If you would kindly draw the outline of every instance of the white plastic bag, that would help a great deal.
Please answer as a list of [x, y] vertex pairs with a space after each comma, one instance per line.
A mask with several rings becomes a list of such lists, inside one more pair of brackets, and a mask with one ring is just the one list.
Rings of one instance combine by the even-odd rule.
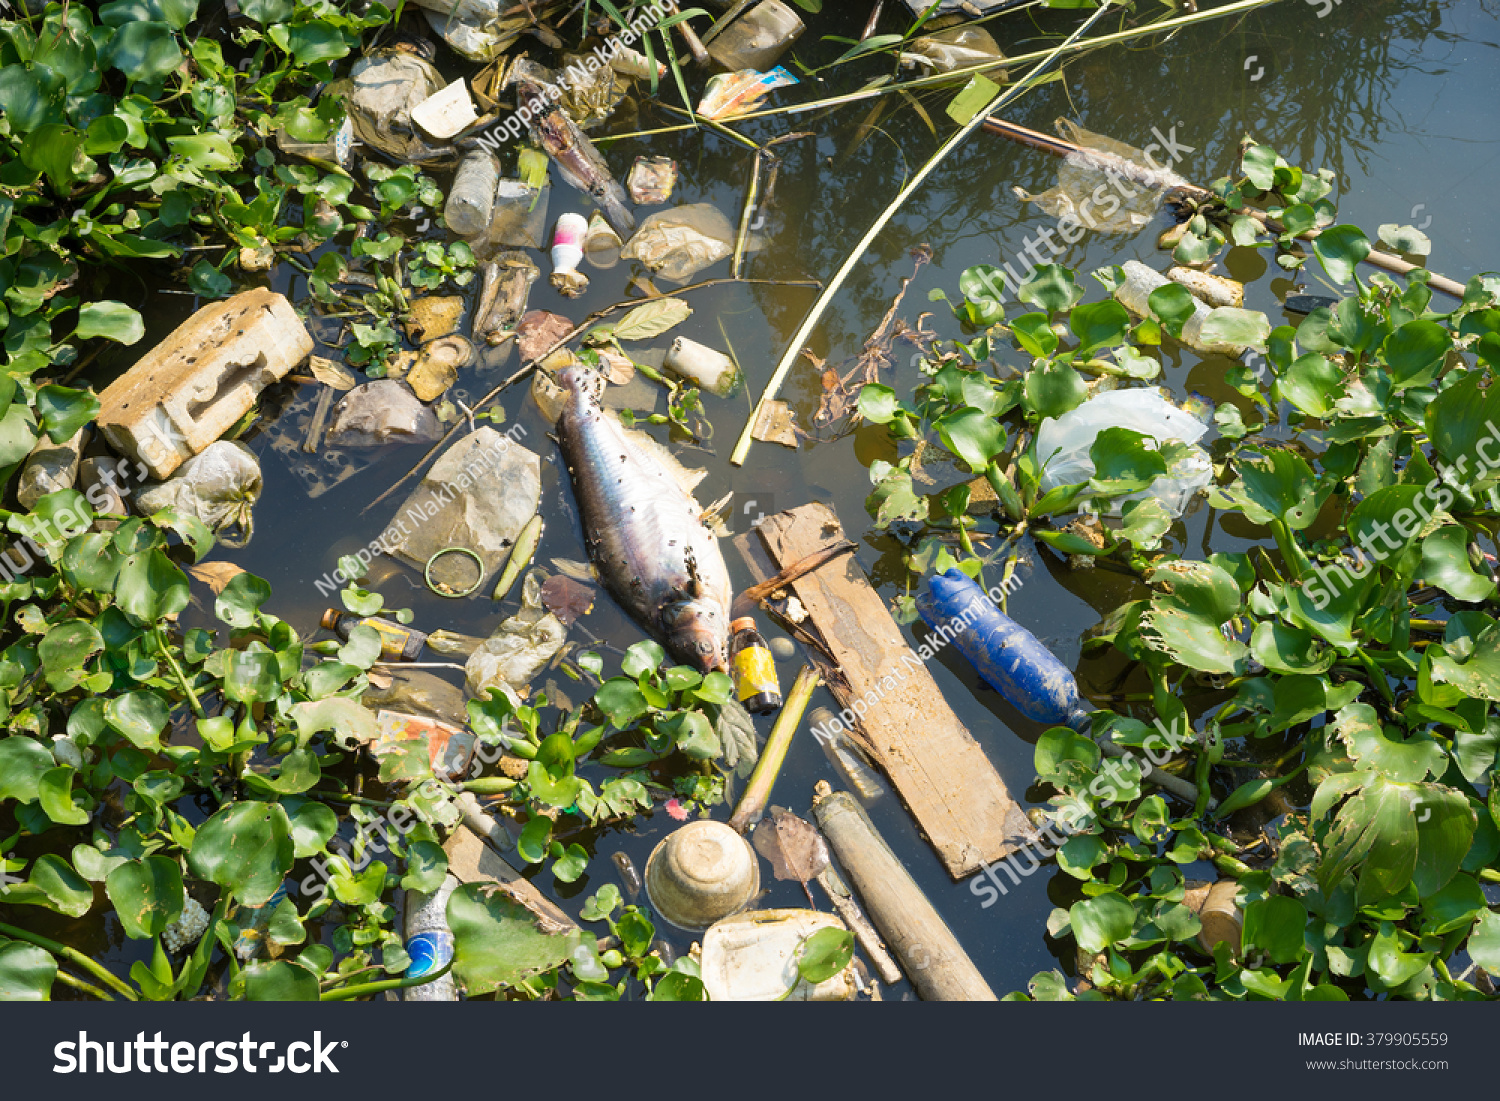
[[[1159, 445], [1174, 440], [1193, 446], [1207, 431], [1207, 425], [1172, 404], [1153, 389], [1122, 389], [1098, 394], [1059, 418], [1048, 418], [1041, 423], [1037, 436], [1037, 456], [1041, 466], [1040, 488], [1043, 494], [1057, 487], [1089, 481], [1096, 471], [1089, 452], [1101, 430], [1119, 426], [1154, 438]], [[1123, 502], [1155, 496], [1171, 516], [1179, 516], [1195, 494], [1210, 484], [1213, 476], [1212, 462], [1202, 449], [1195, 447], [1145, 490], [1112, 498], [1107, 514], [1119, 516]]]
[[[253, 531], [252, 509], [261, 492], [262, 478], [257, 456], [241, 442], [220, 440], [212, 444], [201, 453], [188, 461], [166, 482], [138, 490], [133, 498], [141, 515], [149, 515], [166, 508], [185, 516], [195, 516], [207, 526], [225, 546], [238, 547], [247, 544]], [[237, 527], [240, 533], [237, 539], [228, 533]]]

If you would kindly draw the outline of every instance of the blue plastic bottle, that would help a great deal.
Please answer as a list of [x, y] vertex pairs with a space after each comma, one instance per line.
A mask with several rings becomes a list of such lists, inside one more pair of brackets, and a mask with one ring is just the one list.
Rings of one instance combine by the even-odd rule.
[[984, 679], [1021, 713], [1036, 722], [1081, 727], [1087, 724], [1090, 710], [1081, 700], [1073, 673], [1026, 629], [1005, 615], [969, 577], [955, 568], [928, 578], [928, 589], [917, 597], [917, 610], [936, 637], [929, 641], [935, 646], [940, 641], [953, 645], [974, 667]]

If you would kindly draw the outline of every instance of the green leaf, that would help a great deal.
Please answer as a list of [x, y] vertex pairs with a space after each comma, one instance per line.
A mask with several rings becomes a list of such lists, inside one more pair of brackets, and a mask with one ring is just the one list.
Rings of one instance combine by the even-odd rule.
[[1308, 917], [1306, 907], [1298, 900], [1284, 896], [1274, 895], [1248, 903], [1244, 912], [1243, 942], [1246, 947], [1255, 947], [1265, 951], [1274, 962], [1283, 964], [1297, 961], [1304, 951], [1304, 934]]
[[1458, 600], [1469, 602], [1478, 602], [1490, 599], [1495, 593], [1495, 583], [1473, 570], [1468, 551], [1469, 531], [1461, 525], [1453, 524], [1441, 528], [1427, 536], [1422, 543], [1422, 561], [1418, 576]]
[[1467, 949], [1472, 959], [1488, 972], [1500, 972], [1500, 916], [1487, 909], [1481, 912], [1467, 943]]
[[1099, 348], [1121, 344], [1125, 341], [1130, 327], [1130, 316], [1124, 307], [1112, 298], [1097, 302], [1078, 305], [1071, 312], [1069, 320], [1070, 328], [1080, 342], [1079, 353], [1087, 354]]
[[189, 856], [189, 866], [194, 874], [233, 892], [241, 903], [248, 906], [263, 906], [283, 882], [294, 861], [291, 823], [281, 805], [256, 802], [236, 802], [223, 807], [198, 829]]
[[649, 340], [666, 332], [690, 317], [694, 311], [685, 300], [669, 297], [656, 299], [630, 310], [613, 329], [614, 339], [632, 341]]
[[58, 825], [86, 826], [92, 815], [83, 807], [75, 805], [72, 793], [72, 781], [77, 772], [73, 767], [64, 765], [49, 770], [40, 780], [38, 792], [41, 808], [51, 821]]
[[1408, 322], [1391, 333], [1382, 346], [1382, 352], [1395, 389], [1424, 385], [1432, 381], [1453, 345], [1452, 337], [1447, 329], [1433, 321], [1419, 319]]
[[1427, 954], [1407, 953], [1401, 951], [1401, 935], [1390, 922], [1381, 922], [1377, 933], [1371, 938], [1366, 956], [1368, 971], [1382, 982], [1387, 988], [1399, 986], [1414, 978], [1427, 968], [1431, 957]]
[[981, 74], [973, 74], [959, 93], [945, 108], [945, 113], [956, 123], [961, 126], [965, 125], [977, 114], [988, 106], [999, 94], [999, 86]]
[[334, 811], [322, 803], [308, 800], [296, 808], [289, 818], [295, 859], [304, 859], [321, 852], [337, 831], [338, 819]]
[[830, 926], [816, 931], [804, 940], [796, 959], [797, 970], [802, 980], [814, 985], [824, 982], [843, 971], [851, 962], [854, 952], [854, 934], [847, 929]]
[[1051, 328], [1046, 314], [1038, 312], [1021, 315], [1013, 319], [1009, 324], [1013, 335], [1020, 346], [1032, 355], [1038, 357], [1050, 356], [1056, 349], [1059, 343], [1057, 335]]
[[407, 874], [400, 880], [402, 889], [427, 893], [435, 892], [446, 878], [448, 867], [447, 857], [441, 846], [434, 842], [420, 840], [409, 843], [407, 850]]
[[517, 843], [517, 852], [528, 864], [536, 864], [545, 860], [552, 827], [552, 820], [543, 815], [537, 815], [530, 819], [522, 830]]
[[1095, 467], [1095, 474], [1090, 480], [1090, 486], [1101, 495], [1112, 496], [1136, 492], [1147, 488], [1168, 470], [1165, 461], [1152, 438], [1123, 427], [1110, 427], [1099, 432], [1090, 448], [1090, 458]]
[[1180, 339], [1183, 327], [1196, 311], [1196, 299], [1182, 286], [1174, 282], [1169, 282], [1153, 290], [1148, 298], [1148, 306], [1167, 332], [1175, 339]]
[[982, 472], [990, 463], [1004, 452], [1007, 440], [1005, 429], [998, 420], [976, 409], [965, 408], [941, 417], [935, 425], [945, 447], [958, 456], [976, 472]]
[[74, 333], [75, 338], [81, 340], [96, 337], [102, 337], [127, 345], [136, 344], [144, 335], [144, 324], [140, 313], [118, 301], [102, 301], [85, 304], [79, 311], [79, 321]]
[[157, 82], [172, 72], [183, 62], [184, 57], [171, 27], [164, 22], [130, 22], [117, 29], [102, 54], [101, 61], [122, 71], [133, 81]]
[[57, 974], [57, 964], [53, 957], [41, 948], [18, 941], [0, 942], [0, 1002], [21, 1001], [50, 1001], [50, 990]]
[[1039, 266], [1020, 286], [1016, 295], [1021, 301], [1032, 303], [1050, 315], [1070, 309], [1083, 295], [1083, 290], [1077, 286], [1073, 273], [1065, 267], [1055, 264], [1045, 264]]
[[1474, 922], [1476, 915], [1486, 910], [1486, 901], [1483, 889], [1471, 875], [1457, 875], [1443, 888], [1422, 902], [1422, 932], [1443, 935], [1468, 926]]
[[85, 135], [74, 128], [55, 123], [49, 123], [36, 129], [26, 136], [21, 145], [21, 160], [27, 167], [45, 174], [56, 191], [65, 193], [70, 190], [80, 174], [80, 167], [86, 174], [93, 162], [82, 156]]
[[448, 901], [447, 923], [454, 936], [455, 950], [453, 969], [470, 998], [513, 986], [525, 979], [556, 967], [568, 959], [575, 936], [543, 932], [533, 914], [492, 885], [471, 882], [456, 889]]
[[1070, 922], [1079, 947], [1090, 955], [1098, 954], [1114, 944], [1129, 937], [1134, 927], [1135, 911], [1131, 903], [1117, 892], [1113, 891], [1076, 903], [1069, 910]]
[[1477, 476], [1476, 459], [1480, 442], [1490, 438], [1500, 439], [1500, 431], [1493, 426], [1500, 425], [1500, 388], [1490, 386], [1481, 390], [1481, 372], [1473, 372], [1443, 391], [1426, 407], [1424, 418], [1426, 431], [1440, 457], [1453, 467], [1457, 477], [1465, 481]]
[[1339, 369], [1333, 362], [1320, 354], [1314, 352], [1298, 357], [1278, 380], [1277, 387], [1279, 394], [1305, 415], [1325, 419], [1333, 413], [1342, 381]]
[[1344, 225], [1326, 228], [1312, 241], [1314, 251], [1330, 278], [1336, 283], [1343, 284], [1353, 280], [1357, 265], [1367, 257], [1371, 250], [1370, 242], [1357, 227]]
[[127, 936], [133, 939], [144, 939], [158, 935], [182, 914], [185, 898], [181, 873], [176, 861], [164, 856], [152, 855], [140, 860], [132, 860], [113, 868], [105, 881], [106, 890]]
[[[49, 908], [72, 918], [80, 918], [92, 908], [94, 895], [91, 885], [72, 868], [65, 859], [56, 854], [48, 853], [38, 858], [31, 870], [27, 883], [48, 900]], [[6, 899], [13, 903], [18, 900]], [[39, 900], [32, 904], [42, 904]]]
[[165, 616], [181, 612], [188, 604], [191, 594], [187, 578], [158, 547], [128, 555], [121, 564], [114, 591], [117, 604], [136, 625], [151, 626]]
[[1418, 735], [1409, 742], [1388, 737], [1373, 706], [1362, 703], [1351, 703], [1339, 712], [1331, 726], [1332, 732], [1347, 746], [1350, 756], [1363, 767], [1377, 771], [1395, 782], [1418, 783], [1432, 773], [1440, 773], [1445, 766], [1446, 756], [1441, 746], [1429, 738]]
[[378, 901], [384, 891], [387, 877], [387, 866], [379, 861], [373, 861], [361, 871], [355, 873], [343, 860], [331, 863], [335, 870], [329, 881], [335, 898], [346, 907], [356, 907], [367, 906]]
[[1027, 406], [1042, 418], [1057, 418], [1081, 404], [1088, 396], [1087, 386], [1081, 376], [1066, 362], [1052, 360], [1032, 368], [1025, 374], [1024, 391]]
[[283, 960], [267, 961], [261, 960], [249, 964], [244, 970], [245, 998], [250, 1001], [318, 1001], [320, 990], [319, 978], [303, 966]]
[[276, 699], [281, 693], [280, 669], [277, 654], [262, 650], [231, 650], [225, 652], [224, 667], [224, 691], [227, 698], [243, 703], [266, 702]]
[[90, 391], [73, 389], [57, 385], [46, 385], [37, 390], [35, 407], [41, 418], [41, 426], [53, 443], [62, 443], [71, 437], [82, 427], [93, 420], [99, 410], [99, 400]]
[[109, 726], [124, 736], [136, 747], [145, 750], [155, 750], [160, 748], [159, 736], [169, 720], [170, 709], [166, 701], [153, 689], [137, 689], [108, 699], [105, 704], [104, 715]]
[[215, 614], [218, 619], [232, 627], [242, 629], [254, 626], [258, 610], [271, 595], [271, 586], [264, 580], [247, 572], [241, 572], [232, 577], [217, 597], [215, 604]]

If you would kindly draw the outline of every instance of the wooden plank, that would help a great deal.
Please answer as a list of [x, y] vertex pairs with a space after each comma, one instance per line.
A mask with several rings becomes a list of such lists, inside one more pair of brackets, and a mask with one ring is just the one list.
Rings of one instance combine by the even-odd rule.
[[503, 892], [534, 915], [544, 932], [560, 932], [578, 928], [572, 919], [518, 872], [496, 851], [465, 825], [455, 829], [443, 847], [449, 861], [449, 870], [461, 883], [482, 882], [495, 882]]
[[[855, 711], [855, 700], [864, 700], [864, 717], [856, 719], [854, 732], [876, 758], [952, 877], [958, 880], [1010, 855], [1033, 838], [1035, 831], [984, 752], [957, 717], [852, 555], [836, 558], [790, 585], [835, 663], [814, 651], [814, 659], [841, 708]], [[845, 536], [834, 511], [819, 501], [765, 518], [757, 527], [759, 547], [749, 533], [733, 540], [760, 581]]]

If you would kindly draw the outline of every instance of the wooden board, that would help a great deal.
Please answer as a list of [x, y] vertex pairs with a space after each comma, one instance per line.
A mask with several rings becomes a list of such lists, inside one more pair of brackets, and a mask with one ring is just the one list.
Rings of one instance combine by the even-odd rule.
[[[856, 721], [855, 733], [870, 750], [955, 880], [1003, 859], [1024, 845], [1036, 833], [1021, 808], [1010, 796], [994, 766], [946, 702], [928, 670], [918, 658], [853, 555], [841, 555], [788, 586], [809, 614], [803, 625], [815, 628], [836, 664], [809, 648], [840, 708], [853, 709], [856, 700], [865, 700], [864, 716]], [[765, 518], [755, 530], [733, 540], [759, 581], [845, 536], [835, 513], [819, 501]]]
[[459, 825], [443, 847], [449, 861], [449, 870], [461, 883], [482, 882], [496, 882], [504, 893], [531, 912], [546, 932], [559, 932], [576, 928], [576, 924], [555, 904], [466, 826]]

